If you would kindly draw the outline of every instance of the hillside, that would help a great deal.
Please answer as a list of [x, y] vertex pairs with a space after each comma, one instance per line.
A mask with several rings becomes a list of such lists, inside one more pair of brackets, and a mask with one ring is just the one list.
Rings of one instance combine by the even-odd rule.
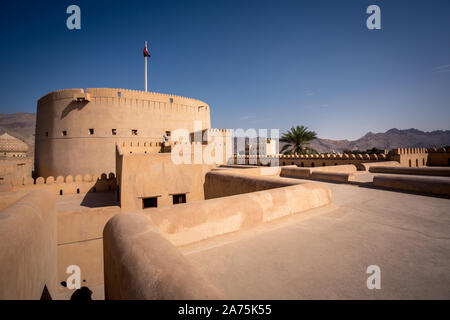
[[394, 128], [382, 133], [375, 133], [369, 132], [362, 137], [354, 141], [344, 140], [317, 139], [311, 143], [311, 147], [315, 149], [319, 152], [330, 152], [332, 151], [341, 152], [346, 149], [353, 150], [366, 150], [375, 147], [379, 149], [389, 149], [405, 147], [424, 147], [426, 148], [450, 145], [450, 130], [440, 130], [428, 132], [421, 131], [413, 128], [409, 129], [401, 130]]

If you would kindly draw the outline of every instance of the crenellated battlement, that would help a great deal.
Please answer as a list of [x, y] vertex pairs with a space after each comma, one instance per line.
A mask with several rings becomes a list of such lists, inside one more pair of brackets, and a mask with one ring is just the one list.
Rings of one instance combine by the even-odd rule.
[[58, 195], [75, 194], [82, 193], [107, 191], [116, 190], [116, 178], [114, 173], [103, 173], [99, 175], [97, 174], [92, 175], [88, 174], [83, 175], [77, 174], [78, 175], [57, 176], [56, 179], [53, 175], [46, 178], [42, 177], [38, 177], [35, 179], [31, 178], [24, 178], [21, 184], [15, 185], [12, 188], [16, 190], [25, 189], [48, 188], [53, 189], [54, 193]]
[[171, 94], [152, 92], [147, 92], [138, 90], [118, 88], [86, 88], [85, 90], [81, 88], [75, 88], [73, 89], [66, 89], [56, 90], [45, 95], [38, 100], [38, 106], [47, 103], [52, 100], [55, 100], [71, 98], [75, 95], [80, 94], [88, 94], [93, 98], [106, 98], [117, 99], [117, 101], [122, 101], [126, 99], [132, 99], [148, 101], [159, 101], [177, 104], [178, 103], [194, 103], [204, 107], [199, 109], [209, 110], [209, 105], [200, 100], [182, 96]]
[[392, 149], [388, 154], [354, 154], [350, 153], [324, 154], [283, 154], [261, 157], [257, 155], [234, 155], [235, 163], [258, 164], [279, 161], [279, 165], [298, 165], [307, 167], [349, 164], [356, 164], [360, 170], [365, 170], [366, 165], [362, 165], [372, 162], [393, 161], [397, 162], [400, 166], [409, 167], [440, 166], [446, 166], [450, 165], [450, 148], [440, 147], [438, 148], [398, 148]]
[[438, 147], [440, 148], [432, 148], [428, 149], [428, 153], [450, 153], [450, 148]]
[[[343, 153], [345, 154], [291, 154], [293, 155], [288, 154], [284, 154], [270, 155], [264, 157], [266, 158], [294, 160], [321, 160], [319, 159], [328, 160], [371, 160], [378, 161], [376, 160], [385, 161], [388, 157], [384, 154], [349, 154]], [[252, 158], [254, 159], [260, 157], [257, 155], [235, 155], [236, 158], [244, 158], [248, 159]]]
[[390, 151], [391, 154], [397, 155], [416, 154], [422, 154], [430, 152], [425, 148], [395, 148]]

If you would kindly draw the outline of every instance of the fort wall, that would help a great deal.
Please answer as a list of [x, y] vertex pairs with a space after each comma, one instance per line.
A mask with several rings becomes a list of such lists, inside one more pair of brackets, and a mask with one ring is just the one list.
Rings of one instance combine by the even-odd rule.
[[441, 147], [439, 148], [432, 148], [428, 150], [428, 165], [431, 166], [450, 166], [450, 149], [448, 148]]
[[389, 160], [399, 162], [400, 166], [409, 167], [425, 167], [428, 163], [428, 150], [425, 148], [395, 148], [397, 149], [392, 149], [389, 155]]
[[56, 270], [57, 266], [56, 249], [56, 225], [55, 196], [44, 190], [27, 192], [24, 196], [0, 211], [0, 262], [0, 299], [47, 299], [54, 295], [56, 288]]
[[184, 196], [185, 202], [197, 201], [205, 199], [204, 192], [204, 182], [206, 173], [216, 166], [213, 164], [176, 164], [172, 161], [170, 153], [146, 154], [135, 154], [121, 153], [118, 148], [117, 153], [117, 183], [119, 190], [121, 210], [129, 211], [140, 210], [144, 209], [144, 199], [154, 198], [156, 207], [173, 205], [174, 196], [179, 195]]
[[387, 154], [310, 154], [302, 155], [296, 154], [288, 155], [282, 154], [260, 157], [256, 155], [234, 155], [234, 164], [259, 165], [278, 165], [282, 166], [291, 165], [295, 165], [303, 167], [336, 166], [336, 165], [351, 164], [357, 166], [358, 170], [367, 170], [370, 166], [369, 164], [390, 161], [388, 162], [396, 161], [400, 166], [407, 167], [444, 166], [450, 165], [450, 153], [444, 148], [433, 148], [429, 149], [423, 148], [397, 148], [392, 150]]
[[22, 183], [24, 179], [31, 178], [33, 165], [33, 160], [28, 158], [5, 158], [0, 160], [0, 184], [18, 185]]
[[112, 173], [107, 174], [103, 173], [100, 175], [93, 175], [87, 174], [83, 175], [77, 174], [78, 175], [57, 176], [56, 178], [52, 176], [45, 177], [39, 177], [35, 179], [31, 178], [25, 178], [18, 184], [12, 185], [9, 191], [32, 190], [47, 189], [53, 194], [60, 196], [70, 194], [80, 194], [92, 192], [99, 192], [116, 190], [116, 176]]
[[249, 155], [235, 156], [235, 164], [240, 164], [261, 165], [264, 163], [272, 165], [277, 162], [279, 166], [295, 165], [301, 167], [313, 167], [330, 166], [345, 165], [349, 164], [354, 165], [360, 170], [366, 170], [361, 164], [363, 163], [387, 161], [387, 156], [383, 154], [378, 155], [374, 154], [357, 154], [359, 155], [351, 154], [330, 154], [288, 155], [280, 154], [271, 156], [261, 157]]

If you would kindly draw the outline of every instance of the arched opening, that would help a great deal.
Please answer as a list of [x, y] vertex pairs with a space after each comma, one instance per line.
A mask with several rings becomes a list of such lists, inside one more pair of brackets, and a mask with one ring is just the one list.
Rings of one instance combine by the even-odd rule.
[[419, 161], [420, 160], [416, 159], [416, 167], [419, 167]]
[[61, 188], [59, 192], [60, 196], [64, 195], [63, 194], [63, 190]]
[[76, 191], [77, 193], [78, 195], [80, 193], [80, 189], [78, 187]]
[[409, 167], [412, 167], [412, 162], [410, 158], [409, 161]]

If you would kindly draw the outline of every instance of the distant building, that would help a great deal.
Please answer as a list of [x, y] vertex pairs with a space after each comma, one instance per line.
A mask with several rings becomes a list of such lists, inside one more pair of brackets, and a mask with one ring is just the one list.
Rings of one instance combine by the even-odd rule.
[[27, 151], [28, 153], [28, 148], [27, 144], [20, 140], [10, 135], [6, 132], [2, 135], [0, 135], [0, 156], [5, 157], [11, 157], [15, 158], [16, 157], [21, 158], [26, 157]]
[[278, 154], [277, 140], [269, 138], [263, 137], [252, 138], [246, 137], [234, 137], [233, 142], [233, 155], [252, 155], [269, 156]]
[[32, 170], [32, 159], [27, 158], [28, 147], [26, 143], [12, 136], [5, 132], [4, 134], [0, 135], [0, 184], [21, 184], [25, 178], [31, 178]]

